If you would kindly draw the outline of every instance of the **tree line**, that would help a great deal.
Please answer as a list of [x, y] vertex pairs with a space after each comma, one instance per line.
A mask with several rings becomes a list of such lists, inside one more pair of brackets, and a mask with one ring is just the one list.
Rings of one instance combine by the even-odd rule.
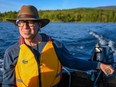
[[[107, 10], [103, 9], [91, 8], [77, 8], [75, 9], [58, 10], [40, 10], [39, 13], [41, 18], [47, 18], [51, 20], [51, 22], [116, 22], [116, 10]], [[7, 18], [15, 18], [17, 17], [17, 13], [19, 12], [14, 11], [11, 11], [2, 13], [0, 11], [0, 21], [6, 21]]]

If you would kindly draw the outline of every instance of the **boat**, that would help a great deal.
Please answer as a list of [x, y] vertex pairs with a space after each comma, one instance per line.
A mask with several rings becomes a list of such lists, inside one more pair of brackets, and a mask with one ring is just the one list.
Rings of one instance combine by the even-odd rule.
[[[89, 73], [84, 71], [83, 71], [74, 70], [70, 71], [70, 75], [69, 72], [66, 72], [62, 74], [62, 78], [60, 82], [58, 87], [116, 87], [116, 76], [115, 78], [116, 74], [115, 72], [113, 75], [107, 76], [103, 74], [104, 73], [100, 71], [100, 70], [96, 72], [97, 71], [89, 71]], [[93, 76], [94, 73], [94, 77]], [[94, 80], [92, 79], [94, 78]]]
[[[62, 73], [62, 77], [60, 78], [62, 78], [58, 86], [56, 87], [116, 87], [116, 77], [115, 76], [111, 76], [105, 77], [103, 73], [101, 75], [97, 81], [95, 86], [95, 79], [93, 82], [92, 78], [92, 75], [91, 74], [84, 71], [72, 70], [70, 72], [66, 72]], [[1, 81], [0, 83], [0, 87], [3, 87], [1, 85]]]

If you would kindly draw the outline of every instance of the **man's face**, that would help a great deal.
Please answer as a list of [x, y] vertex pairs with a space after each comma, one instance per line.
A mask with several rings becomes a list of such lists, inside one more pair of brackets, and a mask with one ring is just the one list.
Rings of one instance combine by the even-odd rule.
[[40, 28], [40, 23], [37, 21], [19, 21], [17, 24], [19, 28], [19, 31], [21, 35], [24, 39], [30, 39], [34, 37], [38, 32]]

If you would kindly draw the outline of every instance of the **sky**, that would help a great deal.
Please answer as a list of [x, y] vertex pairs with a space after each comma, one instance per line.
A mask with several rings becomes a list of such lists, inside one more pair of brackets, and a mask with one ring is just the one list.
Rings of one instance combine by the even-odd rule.
[[51, 10], [64, 9], [79, 8], [84, 7], [88, 8], [89, 6], [90, 8], [102, 6], [116, 6], [116, 0], [0, 0], [0, 12], [15, 11], [19, 11], [21, 6], [24, 5], [35, 5], [33, 6], [37, 7], [38, 10]]

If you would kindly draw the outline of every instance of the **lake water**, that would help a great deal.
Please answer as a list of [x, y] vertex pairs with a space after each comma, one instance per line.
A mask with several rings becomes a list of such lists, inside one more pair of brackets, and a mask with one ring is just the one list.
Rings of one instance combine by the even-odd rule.
[[[104, 40], [108, 41], [112, 41], [114, 44], [114, 50], [116, 47], [116, 23], [49, 23], [47, 26], [41, 29], [41, 33], [45, 33], [62, 42], [63, 42], [66, 47], [71, 53], [79, 58], [87, 60], [90, 59], [92, 50], [97, 42], [98, 42], [98, 39], [93, 36], [94, 35], [89, 34], [89, 31], [96, 33], [101, 37], [103, 37]], [[16, 42], [19, 35], [17, 27], [13, 24], [8, 22], [0, 22], [0, 67], [4, 64], [2, 63], [4, 61], [2, 60], [5, 49]], [[2, 72], [2, 68], [0, 68], [0, 71], [1, 72]]]

